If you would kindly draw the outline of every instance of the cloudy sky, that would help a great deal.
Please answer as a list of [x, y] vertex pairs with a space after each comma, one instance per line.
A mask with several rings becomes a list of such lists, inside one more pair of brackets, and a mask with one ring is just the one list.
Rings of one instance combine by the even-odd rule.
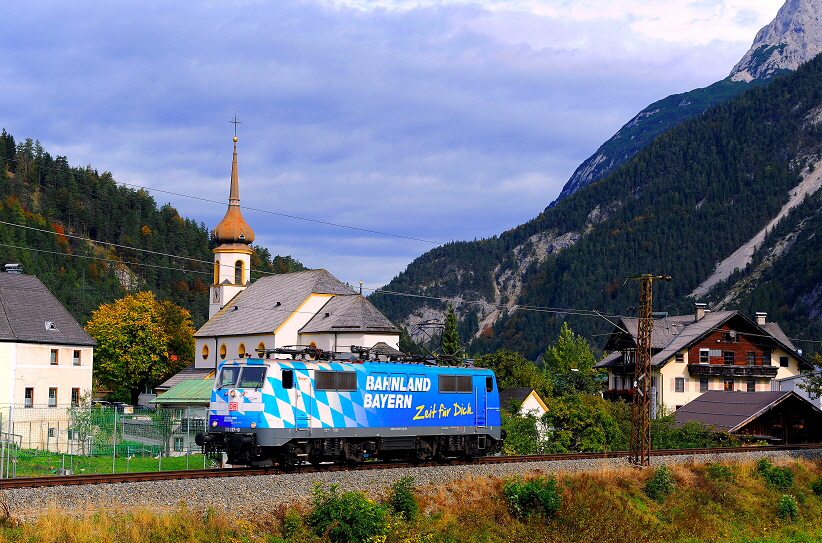
[[774, 18], [782, 0], [231, 0], [188, 2], [52, 0], [3, 3], [0, 39], [0, 124], [17, 139], [37, 138], [52, 155], [65, 155], [70, 163], [110, 171], [118, 182], [148, 187], [159, 204], [171, 202], [182, 214], [213, 227], [224, 214], [228, 193], [233, 130], [230, 119], [239, 116], [240, 199], [259, 243], [275, 254], [289, 254], [311, 268], [324, 267], [343, 281], [381, 287], [418, 255], [446, 241], [490, 237], [533, 218], [555, 198], [576, 167], [643, 107], [665, 96], [705, 86], [725, 77], [750, 46], [757, 31]]

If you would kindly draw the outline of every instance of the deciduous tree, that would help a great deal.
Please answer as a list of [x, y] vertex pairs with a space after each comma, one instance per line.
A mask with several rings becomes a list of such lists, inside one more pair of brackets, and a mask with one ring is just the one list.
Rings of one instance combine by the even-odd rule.
[[135, 405], [140, 393], [148, 384], [158, 384], [193, 361], [194, 351], [193, 329], [189, 312], [169, 302], [158, 302], [151, 292], [142, 292], [119, 299], [110, 304], [104, 304], [92, 313], [92, 318], [86, 326], [87, 332], [96, 340], [94, 372], [100, 384], [112, 390], [116, 397], [127, 398]]

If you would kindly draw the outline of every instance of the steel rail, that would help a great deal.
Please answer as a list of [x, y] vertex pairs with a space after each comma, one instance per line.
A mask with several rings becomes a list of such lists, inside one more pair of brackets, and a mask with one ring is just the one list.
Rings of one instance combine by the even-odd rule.
[[[443, 462], [368, 462], [351, 467], [328, 464], [298, 466], [291, 469], [282, 469], [276, 466], [267, 468], [251, 468], [243, 467], [219, 469], [189, 470], [103, 474], [96, 474], [26, 477], [0, 479], [0, 489], [28, 488], [96, 484], [102, 484], [224, 477], [248, 476], [297, 472], [305, 473], [354, 470], [386, 469], [416, 467], [423, 467], [476, 464], [519, 463], [534, 462], [629, 458], [629, 451], [609, 451], [593, 453], [564, 453], [541, 455], [509, 456], [489, 456], [479, 457], [471, 461], [455, 459]], [[734, 454], [752, 452], [772, 452], [822, 449], [822, 444], [762, 446], [651, 450], [651, 456], [658, 457], [662, 456], [715, 455]]]

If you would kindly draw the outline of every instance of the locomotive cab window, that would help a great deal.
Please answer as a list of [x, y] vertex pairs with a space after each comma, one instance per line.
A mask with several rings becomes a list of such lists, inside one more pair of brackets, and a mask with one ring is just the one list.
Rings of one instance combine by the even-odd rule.
[[282, 370], [282, 385], [284, 389], [289, 389], [293, 388], [294, 379], [294, 375], [293, 370]]
[[241, 367], [234, 366], [229, 367], [225, 367], [221, 370], [220, 377], [218, 382], [219, 384], [218, 388], [232, 387], [236, 385], [240, 372]]
[[485, 388], [487, 392], [492, 392], [494, 389], [494, 382], [493, 377], [489, 376], [487, 376], [485, 380]]
[[470, 375], [438, 375], [438, 389], [440, 393], [447, 393], [452, 392], [463, 393], [472, 392], [472, 383]]
[[264, 383], [266, 372], [266, 367], [258, 367], [246, 367], [242, 370], [239, 381], [239, 388], [261, 388]]
[[316, 390], [327, 390], [350, 391], [355, 391], [357, 384], [356, 373], [343, 371], [317, 371], [315, 374], [315, 386]]

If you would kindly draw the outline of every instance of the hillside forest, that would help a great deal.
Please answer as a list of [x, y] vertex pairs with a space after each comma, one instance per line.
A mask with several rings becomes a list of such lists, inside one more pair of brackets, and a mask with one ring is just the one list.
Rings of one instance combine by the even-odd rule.
[[[147, 191], [118, 184], [109, 172], [100, 173], [91, 167], [70, 166], [65, 156], [52, 157], [37, 141], [29, 139], [18, 141], [3, 129], [0, 138], [0, 264], [21, 263], [25, 273], [36, 275], [83, 326], [88, 321], [92, 312], [101, 305], [135, 292], [149, 290], [160, 300], [169, 301], [189, 311], [195, 328], [205, 323], [213, 258], [208, 229], [205, 224], [183, 217], [169, 204], [159, 205]], [[266, 248], [257, 246], [252, 257], [253, 279], [263, 274], [298, 271], [306, 268], [289, 256], [272, 256]]]

